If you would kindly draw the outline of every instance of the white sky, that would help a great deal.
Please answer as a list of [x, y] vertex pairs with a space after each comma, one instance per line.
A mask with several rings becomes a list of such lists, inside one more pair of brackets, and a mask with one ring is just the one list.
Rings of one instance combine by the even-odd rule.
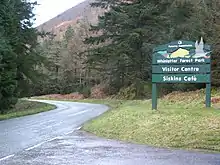
[[84, 1], [85, 0], [30, 0], [33, 1], [37, 1], [39, 5], [36, 6], [34, 12], [36, 14], [36, 18], [35, 25], [33, 26], [37, 26], [47, 21], [63, 12], [70, 8], [71, 8], [76, 5]]

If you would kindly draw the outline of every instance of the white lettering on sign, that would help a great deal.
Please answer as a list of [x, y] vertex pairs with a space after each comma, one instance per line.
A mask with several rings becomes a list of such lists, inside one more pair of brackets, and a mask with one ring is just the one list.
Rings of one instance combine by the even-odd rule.
[[189, 82], [196, 82], [197, 80], [196, 76], [195, 75], [193, 76], [184, 76], [184, 81]]
[[[182, 77], [178, 76], [163, 76], [163, 82], [170, 82], [174, 81], [181, 82], [182, 81]], [[196, 75], [191, 75], [193, 76], [185, 76], [183, 77], [183, 81], [188, 82], [197, 82], [198, 79], [197, 79]]]
[[178, 72], [180, 68], [170, 67], [162, 67], [163, 72]]
[[179, 46], [181, 43], [182, 45], [182, 41], [178, 41]]
[[173, 48], [184, 47], [193, 47], [193, 45], [168, 45], [169, 48]]
[[183, 63], [192, 63], [193, 61], [193, 59], [180, 59], [180, 62]]
[[193, 45], [181, 45], [178, 47], [193, 47]]
[[158, 62], [156, 63], [177, 63], [179, 61], [176, 59], [161, 59], [156, 61]]
[[157, 59], [156, 63], [157, 61], [158, 64], [162, 64], [177, 63], [205, 63], [206, 62], [204, 58], [199, 59], [193, 58], [188, 58], [190, 59], [184, 58], [179, 58], [177, 59]]
[[180, 81], [183, 79], [181, 77], [175, 76], [163, 76], [163, 81], [165, 82], [169, 81], [167, 82], [174, 81]]
[[200, 62], [198, 63], [205, 62], [205, 59], [195, 59], [195, 62]]
[[167, 47], [172, 48], [176, 48], [180, 46], [176, 45], [170, 45]]
[[170, 66], [172, 67], [162, 67], [162, 71], [165, 72], [180, 72], [178, 71], [187, 72], [199, 72], [200, 70], [200, 68], [198, 67], [182, 67], [180, 68], [174, 67]]
[[181, 71], [186, 72], [199, 72], [200, 68], [198, 67], [181, 67]]

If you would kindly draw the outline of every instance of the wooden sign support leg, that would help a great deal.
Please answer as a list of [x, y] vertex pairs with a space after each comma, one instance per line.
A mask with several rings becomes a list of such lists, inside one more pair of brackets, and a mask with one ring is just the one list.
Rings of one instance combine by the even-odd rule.
[[211, 106], [211, 83], [207, 83], [206, 86], [206, 108], [210, 108]]
[[157, 85], [158, 84], [154, 83], [152, 85], [152, 110], [157, 110]]

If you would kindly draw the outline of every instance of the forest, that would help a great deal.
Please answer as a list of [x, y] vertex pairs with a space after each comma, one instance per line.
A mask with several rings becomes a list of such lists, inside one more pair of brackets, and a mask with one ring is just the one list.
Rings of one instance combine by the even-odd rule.
[[[0, 71], [0, 112], [5, 113], [15, 105], [19, 98], [52, 94], [68, 94], [76, 92], [82, 93], [86, 97], [90, 97], [92, 88], [97, 87], [103, 90], [106, 96], [115, 96], [116, 98], [131, 99], [151, 98], [151, 69], [152, 51], [155, 46], [167, 43], [174, 40], [191, 40], [195, 41], [203, 37], [205, 42], [211, 45], [213, 50], [212, 57], [212, 86], [216, 87], [220, 86], [219, 76], [220, 70], [219, 66], [220, 59], [219, 55], [220, 49], [220, 1], [216, 0], [132, 0], [128, 1], [114, 0], [98, 0], [90, 5], [94, 7], [106, 8], [106, 12], [100, 17], [97, 25], [90, 25], [89, 21], [85, 18], [80, 19], [74, 27], [70, 26], [59, 38], [52, 33], [41, 32], [33, 27], [34, 18], [33, 9], [37, 3], [32, 3], [27, 1], [17, 0], [11, 1], [3, 0], [0, 4]], [[192, 90], [203, 88], [203, 85], [187, 84], [179, 84], [171, 85], [165, 84], [161, 86], [161, 93], [165, 94], [175, 90]]]

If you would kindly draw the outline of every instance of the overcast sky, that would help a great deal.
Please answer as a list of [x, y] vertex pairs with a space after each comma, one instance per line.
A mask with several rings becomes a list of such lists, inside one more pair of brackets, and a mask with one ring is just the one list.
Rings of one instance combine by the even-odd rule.
[[47, 21], [63, 12], [68, 9], [71, 8], [76, 5], [84, 1], [85, 0], [31, 0], [33, 1], [37, 1], [39, 5], [35, 8], [34, 12], [36, 15], [36, 19], [35, 26], [37, 26]]

